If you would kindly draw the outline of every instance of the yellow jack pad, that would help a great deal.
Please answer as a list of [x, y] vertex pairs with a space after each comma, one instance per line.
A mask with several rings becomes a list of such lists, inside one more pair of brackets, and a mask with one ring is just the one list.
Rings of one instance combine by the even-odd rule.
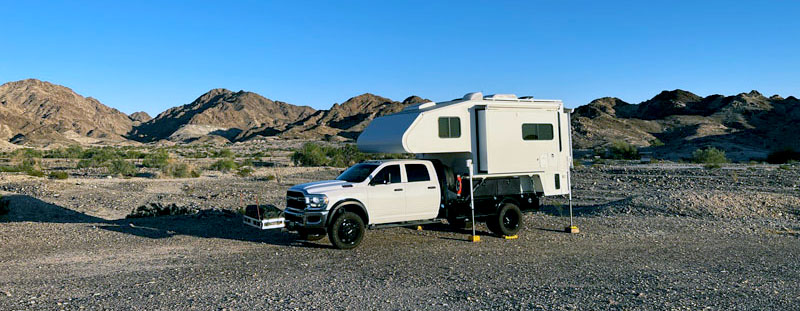
[[580, 233], [580, 231], [578, 227], [573, 225], [565, 228], [565, 232], [574, 234], [579, 233]]
[[475, 235], [471, 235], [470, 237], [470, 241], [473, 242], [480, 242], [480, 236]]
[[518, 239], [518, 235], [513, 235], [511, 236], [504, 236], [503, 235], [504, 239], [509, 240]]
[[418, 231], [422, 231], [423, 229], [423, 227], [421, 226], [417, 226], [416, 229]]

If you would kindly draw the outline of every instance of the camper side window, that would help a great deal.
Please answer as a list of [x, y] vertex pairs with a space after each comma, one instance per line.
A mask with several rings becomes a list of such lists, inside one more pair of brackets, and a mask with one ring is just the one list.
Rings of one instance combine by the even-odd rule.
[[529, 124], [522, 124], [522, 134], [523, 140], [551, 140], [554, 138], [553, 133], [553, 124]]
[[460, 137], [460, 121], [459, 117], [441, 117], [438, 119], [439, 127], [439, 138], [456, 138]]

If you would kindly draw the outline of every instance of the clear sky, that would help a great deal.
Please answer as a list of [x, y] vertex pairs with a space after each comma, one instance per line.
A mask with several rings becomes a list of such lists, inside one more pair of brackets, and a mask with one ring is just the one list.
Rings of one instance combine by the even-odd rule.
[[562, 99], [572, 108], [602, 96], [615, 96], [636, 104], [666, 89], [685, 89], [701, 95], [739, 93], [756, 89], [765, 94], [800, 95], [800, 4], [795, 1], [482, 1], [205, 1], [0, 1], [3, 18], [0, 22], [0, 83], [28, 78], [37, 78], [70, 87], [81, 95], [95, 97], [105, 104], [127, 113], [142, 110], [154, 115], [170, 107], [185, 104], [212, 88], [254, 91], [269, 98], [321, 109], [366, 91], [399, 100], [413, 94], [439, 101], [460, 97], [466, 92], [503, 93]]

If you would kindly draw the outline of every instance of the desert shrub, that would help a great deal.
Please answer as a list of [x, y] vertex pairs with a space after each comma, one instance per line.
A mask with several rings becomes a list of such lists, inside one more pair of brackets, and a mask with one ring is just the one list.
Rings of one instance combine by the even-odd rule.
[[607, 155], [614, 159], [638, 159], [639, 155], [637, 147], [626, 142], [622, 141], [614, 141], [607, 149]]
[[376, 159], [384, 159], [407, 158], [413, 157], [413, 155], [407, 154], [361, 153], [354, 144], [347, 144], [340, 147], [326, 146], [311, 142], [305, 144], [299, 149], [295, 150], [291, 157], [295, 165], [302, 166], [324, 166], [347, 167], [365, 160]]
[[234, 156], [234, 154], [231, 150], [227, 148], [223, 148], [223, 149], [216, 151], [212, 152], [212, 157], [217, 158], [233, 158]]
[[115, 159], [110, 161], [107, 165], [108, 172], [111, 174], [124, 176], [129, 177], [135, 176], [138, 172], [138, 170], [134, 164], [123, 159]]
[[44, 153], [44, 158], [64, 158], [75, 159], [82, 158], [84, 152], [83, 148], [79, 145], [72, 145], [65, 148], [59, 148], [50, 150]]
[[237, 169], [238, 168], [238, 164], [232, 159], [220, 159], [210, 165], [209, 169], [215, 170], [217, 171], [226, 172]]
[[250, 154], [248, 156], [252, 158], [258, 158], [267, 157], [271, 156], [270, 153], [262, 151], [258, 151]]
[[147, 153], [137, 150], [128, 150], [126, 151], [125, 152], [125, 156], [123, 156], [127, 159], [143, 159], [146, 157]]
[[142, 165], [149, 168], [163, 168], [170, 164], [170, 156], [167, 150], [163, 149], [160, 149], [145, 155], [142, 162]]
[[251, 167], [242, 167], [237, 171], [237, 175], [241, 177], [246, 177], [251, 176], [254, 171]]
[[11, 153], [11, 157], [18, 160], [20, 159], [33, 158], [43, 158], [44, 155], [42, 151], [30, 148], [25, 148], [21, 149], [17, 149]]
[[35, 169], [27, 169], [29, 170], [25, 170], [25, 173], [30, 176], [39, 177], [43, 177], [46, 175], [41, 170]]
[[780, 150], [774, 151], [768, 154], [766, 161], [772, 164], [781, 164], [788, 163], [791, 161], [800, 161], [800, 153], [791, 148], [787, 148]]
[[269, 181], [275, 180], [277, 178], [273, 175], [268, 175], [267, 177], [266, 175], [266, 180]]
[[573, 167], [577, 168], [579, 167], [583, 167], [583, 162], [577, 159], [573, 159]]
[[660, 147], [665, 145], [660, 139], [656, 138], [649, 142], [651, 147]]
[[49, 178], [54, 179], [61, 179], [59, 180], [67, 179], [69, 175], [68, 174], [67, 172], [61, 171], [53, 171], [55, 172], [50, 172], [48, 175]]
[[696, 163], [708, 164], [712, 166], [721, 166], [721, 164], [728, 163], [729, 161], [726, 156], [724, 151], [718, 149], [713, 147], [707, 147], [709, 148], [695, 150], [692, 155], [692, 161]]
[[180, 162], [175, 162], [167, 165], [162, 168], [162, 175], [167, 176], [178, 178], [195, 178], [199, 177], [203, 172], [199, 169], [194, 167], [186, 163]]
[[310, 166], [323, 166], [327, 165], [328, 161], [326, 156], [325, 151], [321, 145], [314, 143], [305, 143], [300, 149], [295, 151], [292, 155], [291, 158], [295, 165]]

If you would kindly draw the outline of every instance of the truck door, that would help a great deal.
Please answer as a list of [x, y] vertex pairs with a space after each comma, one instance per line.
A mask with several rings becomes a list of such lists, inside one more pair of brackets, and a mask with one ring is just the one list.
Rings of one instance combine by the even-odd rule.
[[406, 208], [406, 193], [402, 182], [401, 175], [400, 165], [396, 164], [392, 164], [383, 167], [373, 178], [369, 183], [368, 192], [369, 202], [367, 207], [370, 215], [370, 222], [375, 224], [395, 222], [404, 220], [402, 216]]
[[422, 163], [414, 164], [404, 164], [406, 175], [405, 191], [406, 195], [406, 209], [411, 219], [407, 220], [414, 220], [431, 219], [436, 217], [439, 211], [440, 195], [439, 183], [433, 178], [431, 178], [436, 175], [431, 166]]

